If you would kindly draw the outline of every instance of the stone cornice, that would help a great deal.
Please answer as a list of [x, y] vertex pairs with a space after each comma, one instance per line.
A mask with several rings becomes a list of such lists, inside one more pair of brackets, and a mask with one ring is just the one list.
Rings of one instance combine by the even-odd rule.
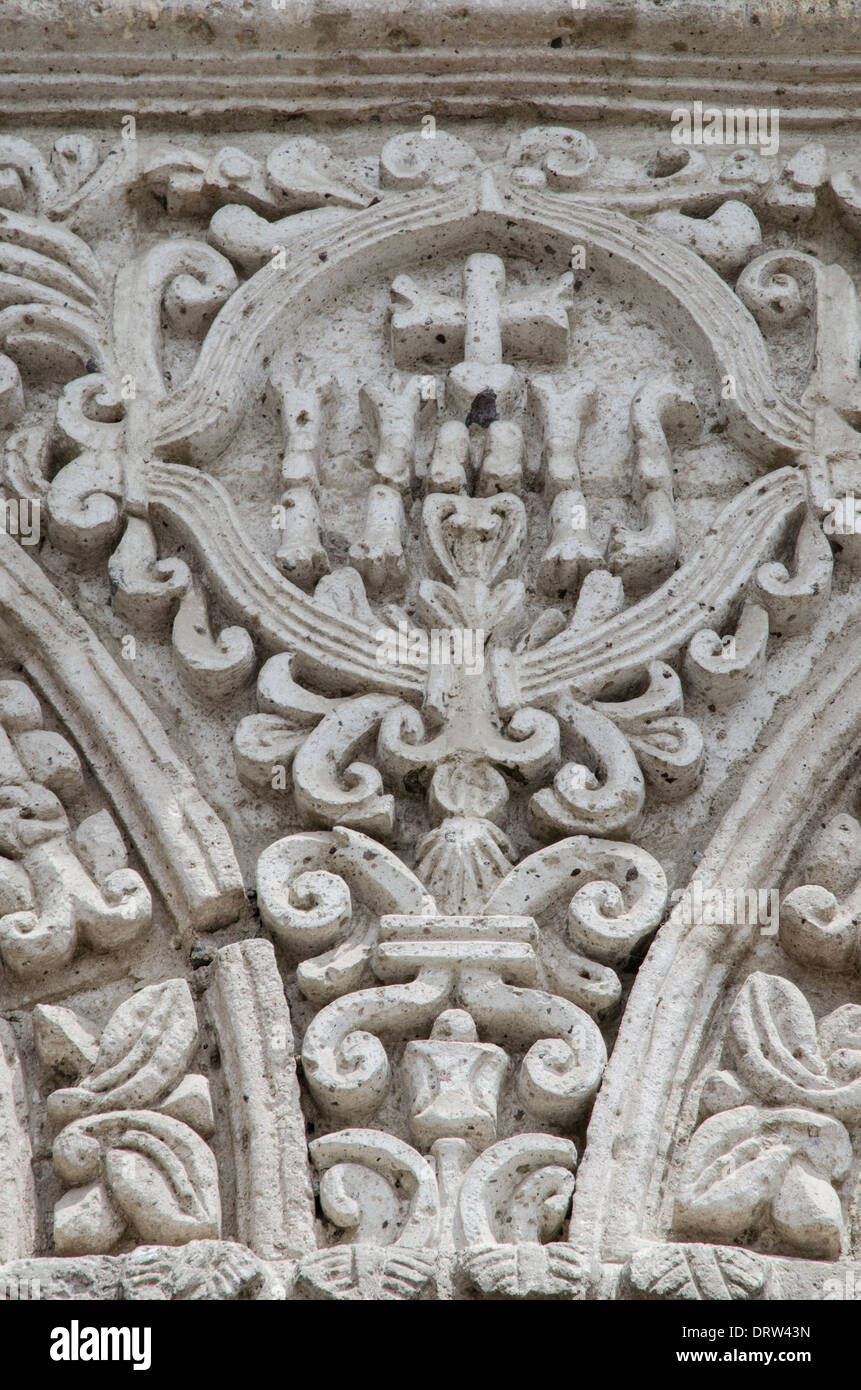
[[669, 0], [660, 6], [624, 0], [587, 0], [583, 10], [539, 0], [482, 0], [469, 6], [425, 0], [409, 7], [386, 2], [339, 6], [335, 0], [287, 0], [282, 10], [274, 0], [219, 3], [149, 0], [108, 0], [71, 15], [65, 0], [6, 0], [0, 22], [5, 35], [0, 60], [0, 119], [69, 122], [116, 112], [200, 121], [223, 115], [235, 125], [297, 115], [353, 119], [381, 114], [405, 116], [430, 109], [452, 118], [524, 111], [553, 121], [664, 117], [675, 106], [698, 98], [723, 104], [779, 104], [783, 121], [800, 126], [838, 126], [861, 116], [861, 6], [854, 0], [835, 6], [816, 0], [803, 5], [792, 0]]

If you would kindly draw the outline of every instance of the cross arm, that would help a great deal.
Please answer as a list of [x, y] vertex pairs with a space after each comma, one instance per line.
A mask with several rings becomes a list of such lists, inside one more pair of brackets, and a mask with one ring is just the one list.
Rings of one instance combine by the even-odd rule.
[[444, 363], [456, 360], [463, 355], [466, 316], [463, 305], [452, 297], [419, 287], [407, 274], [396, 277], [391, 288], [393, 307], [391, 326], [392, 349], [395, 364], [398, 368], [411, 369], [417, 360]]
[[564, 361], [567, 357], [569, 337], [568, 311], [573, 302], [573, 275], [567, 271], [545, 290], [523, 298], [506, 302], [502, 310], [501, 323], [503, 342], [506, 352], [515, 357], [523, 357], [547, 362]]

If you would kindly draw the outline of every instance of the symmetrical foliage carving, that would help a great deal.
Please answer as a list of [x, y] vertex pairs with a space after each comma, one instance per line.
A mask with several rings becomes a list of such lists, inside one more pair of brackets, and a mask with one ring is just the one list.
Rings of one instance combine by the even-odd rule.
[[[500, 1094], [514, 1055], [522, 1054], [515, 1085], [523, 1110], [550, 1124], [571, 1128], [596, 1093], [607, 1054], [596, 1022], [618, 1002], [621, 988], [614, 969], [659, 922], [667, 899], [666, 879], [655, 859], [633, 846], [580, 836], [529, 857], [500, 883], [481, 913], [441, 916], [418, 879], [389, 851], [353, 829], [339, 828], [281, 839], [264, 852], [258, 865], [257, 899], [263, 921], [295, 961], [298, 986], [318, 1011], [305, 1031], [302, 1059], [305, 1081], [329, 1123], [355, 1122], [376, 1115], [394, 1089], [401, 1089], [407, 1104], [406, 1130], [418, 1148], [377, 1130], [345, 1129], [311, 1143], [311, 1158], [321, 1173], [320, 1199], [326, 1216], [347, 1240], [301, 1261], [300, 1281], [327, 1297], [414, 1297], [435, 1279], [436, 1249], [457, 1251], [456, 1269], [469, 1286], [485, 1294], [583, 1297], [589, 1278], [577, 1250], [558, 1240], [571, 1198], [576, 1151], [569, 1139], [526, 1132], [498, 1140]], [[400, 1083], [381, 1038], [408, 1039], [399, 1061]], [[412, 1196], [402, 1217], [387, 1185]], [[548, 923], [567, 908], [566, 925], [558, 937]]]

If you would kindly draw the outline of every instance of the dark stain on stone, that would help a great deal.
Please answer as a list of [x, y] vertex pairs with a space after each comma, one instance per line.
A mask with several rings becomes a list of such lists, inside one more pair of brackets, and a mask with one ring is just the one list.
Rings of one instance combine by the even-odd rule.
[[472, 400], [465, 422], [467, 427], [474, 424], [486, 428], [499, 418], [496, 408], [496, 393], [492, 389], [486, 388], [478, 393]]

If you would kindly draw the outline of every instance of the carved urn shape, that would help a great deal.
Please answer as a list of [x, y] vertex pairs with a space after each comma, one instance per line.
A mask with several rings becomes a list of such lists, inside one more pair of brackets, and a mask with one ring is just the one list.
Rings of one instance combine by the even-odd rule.
[[498, 1100], [508, 1061], [505, 1051], [496, 1045], [478, 1042], [475, 1022], [464, 1009], [449, 1009], [439, 1015], [433, 1026], [430, 1039], [409, 1042], [404, 1051], [403, 1068], [411, 1103], [410, 1125], [415, 1138], [422, 1147], [429, 1148], [437, 1139], [454, 1137], [468, 1140], [476, 1150], [482, 1150], [496, 1139]]

